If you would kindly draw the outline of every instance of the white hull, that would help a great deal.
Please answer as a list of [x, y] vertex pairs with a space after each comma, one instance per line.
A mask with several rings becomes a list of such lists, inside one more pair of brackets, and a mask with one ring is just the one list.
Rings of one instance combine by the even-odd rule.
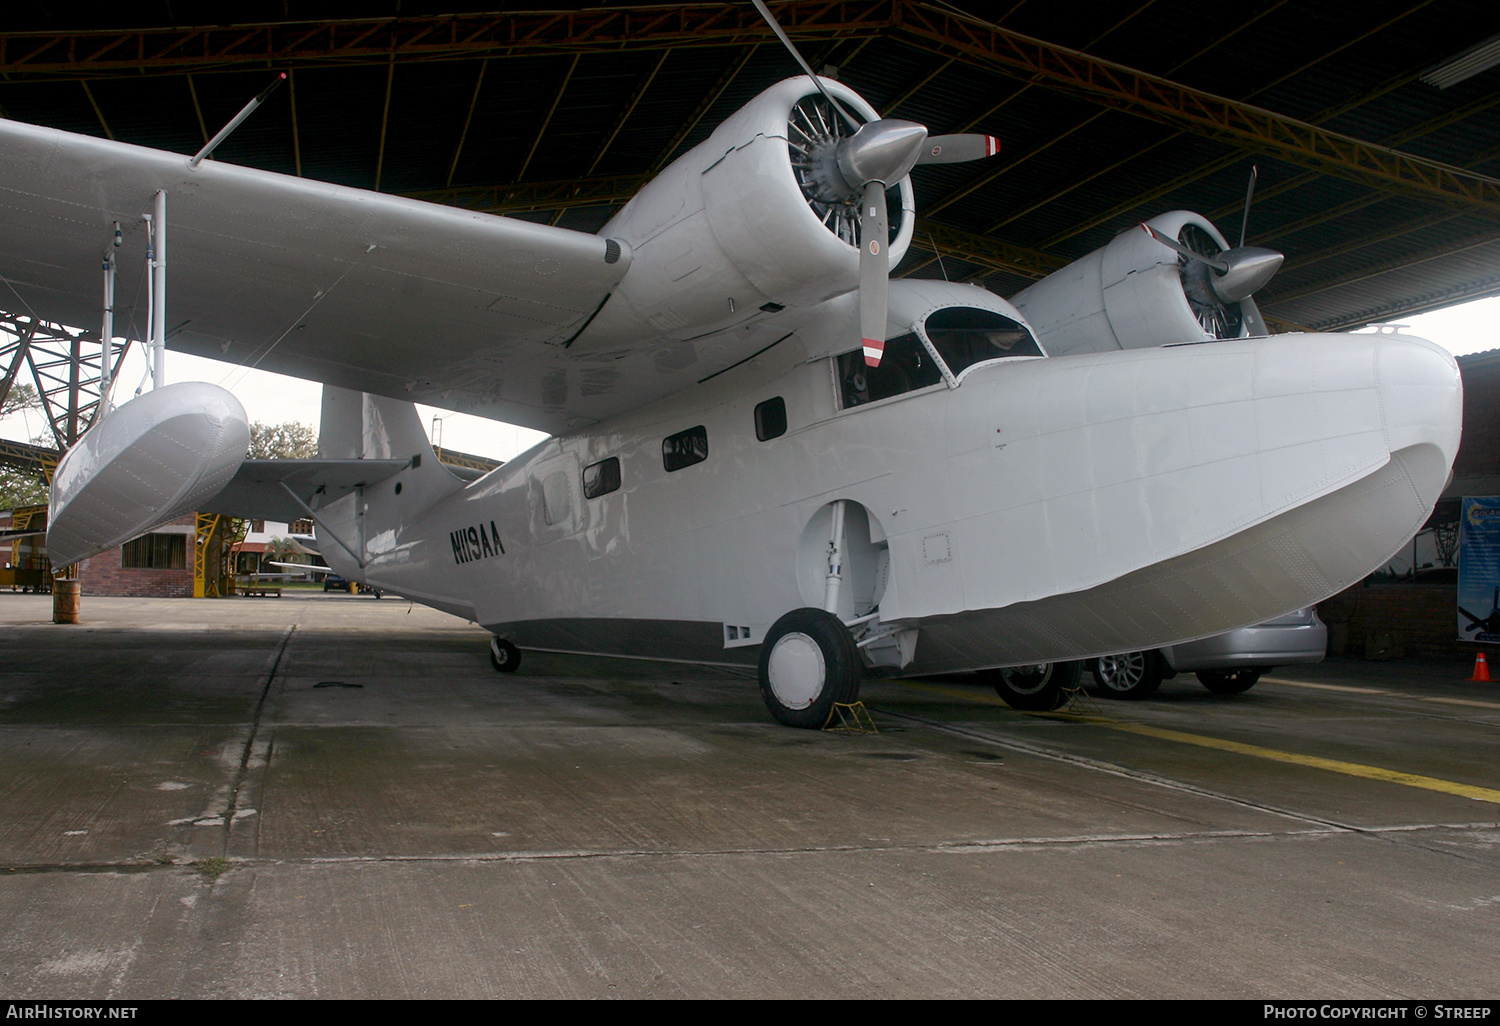
[[[348, 565], [334, 545], [322, 547], [339, 571], [473, 619], [523, 646], [735, 662], [789, 609], [821, 605], [829, 503], [854, 502], [840, 616], [848, 620], [878, 606], [879, 621], [919, 630], [911, 672], [972, 668], [1160, 647], [1263, 620], [1323, 599], [1377, 568], [1422, 525], [1445, 484], [1458, 443], [1462, 391], [1453, 359], [1430, 343], [1390, 336], [1295, 336], [1052, 359], [1011, 359], [975, 366], [954, 390], [940, 384], [856, 409], [838, 410], [826, 364], [789, 351], [703, 388], [701, 404], [665, 403], [582, 434], [553, 440], [423, 512], [403, 509], [391, 481], [330, 507], [323, 515], [346, 539], [362, 536], [367, 566]], [[662, 469], [662, 438], [700, 423], [708, 431], [709, 459], [669, 475]], [[577, 491], [580, 469], [610, 456], [621, 460], [623, 488], [594, 500]], [[789, 431], [762, 443], [751, 428], [754, 403], [778, 394], [787, 402]], [[558, 473], [571, 489], [566, 516], [547, 524], [543, 483]]]

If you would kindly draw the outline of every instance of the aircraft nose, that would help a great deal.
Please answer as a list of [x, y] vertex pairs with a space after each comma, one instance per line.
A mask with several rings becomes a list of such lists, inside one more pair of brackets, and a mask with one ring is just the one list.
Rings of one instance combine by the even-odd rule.
[[1423, 339], [1397, 335], [1381, 336], [1377, 352], [1376, 369], [1380, 384], [1388, 447], [1394, 452], [1422, 444], [1435, 446], [1446, 458], [1445, 465], [1451, 465], [1460, 443], [1463, 399], [1461, 378], [1456, 361], [1446, 350]]

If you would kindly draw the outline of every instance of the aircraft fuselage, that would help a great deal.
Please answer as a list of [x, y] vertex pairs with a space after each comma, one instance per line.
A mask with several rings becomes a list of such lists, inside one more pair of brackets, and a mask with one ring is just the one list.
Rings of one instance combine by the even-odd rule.
[[[401, 509], [400, 475], [330, 507], [324, 515], [340, 535], [360, 534], [368, 558], [362, 571], [329, 543], [323, 551], [340, 572], [472, 619], [520, 647], [721, 662], [751, 662], [768, 627], [791, 609], [823, 606], [833, 502], [846, 501], [846, 542], [836, 614], [847, 622], [877, 611], [876, 626], [907, 631], [908, 649], [874, 657], [885, 668], [933, 672], [1076, 658], [1176, 643], [1261, 620], [1319, 600], [1359, 579], [1419, 528], [1444, 484], [1458, 441], [1459, 378], [1451, 356], [1425, 342], [1390, 336], [1290, 336], [1060, 358], [1010, 357], [971, 366], [953, 388], [943, 381], [874, 402], [846, 407], [837, 354], [813, 359], [795, 336], [744, 366], [652, 407], [543, 444], [414, 516]], [[780, 399], [786, 431], [767, 439], [756, 407]]]

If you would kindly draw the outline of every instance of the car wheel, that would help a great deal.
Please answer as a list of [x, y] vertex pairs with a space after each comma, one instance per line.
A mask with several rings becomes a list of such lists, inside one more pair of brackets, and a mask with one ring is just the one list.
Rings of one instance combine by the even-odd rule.
[[521, 655], [519, 649], [511, 643], [493, 636], [490, 642], [490, 657], [493, 668], [498, 672], [507, 673], [515, 672], [520, 663]]
[[1196, 675], [1201, 683], [1212, 693], [1220, 695], [1235, 695], [1247, 691], [1257, 683], [1264, 671], [1260, 668], [1242, 668], [1237, 670], [1220, 671], [1210, 670], [1198, 671]]
[[835, 615], [810, 607], [788, 612], [774, 623], [761, 647], [758, 676], [763, 699], [773, 718], [785, 725], [816, 730], [826, 724], [834, 704], [857, 701], [862, 674], [862, 662], [850, 632]]
[[1077, 688], [1081, 679], [1083, 666], [1080, 660], [1052, 663], [1034, 664], [984, 671], [982, 676], [1012, 708], [1025, 711], [1051, 711], [1061, 706], [1066, 699], [1066, 692]]
[[1113, 699], [1139, 700], [1152, 696], [1162, 684], [1163, 676], [1160, 654], [1154, 651], [1134, 652], [1102, 657], [1089, 661], [1089, 668], [1099, 686], [1100, 693]]

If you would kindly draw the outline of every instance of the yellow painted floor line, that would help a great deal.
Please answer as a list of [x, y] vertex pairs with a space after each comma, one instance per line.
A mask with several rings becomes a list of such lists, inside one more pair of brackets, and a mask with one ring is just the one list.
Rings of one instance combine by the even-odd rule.
[[1134, 723], [1112, 722], [1107, 725], [1121, 731], [1210, 748], [1281, 762], [1317, 768], [1352, 776], [1393, 783], [1500, 804], [1500, 790], [1471, 785], [1371, 766], [1294, 753], [1238, 742]]
[[1261, 683], [1271, 683], [1312, 689], [1347, 693], [1385, 695], [1394, 693], [1379, 688], [1361, 687], [1301, 681], [1280, 677], [1266, 676], [1261, 679]]
[[[1500, 790], [1472, 785], [1372, 766], [1300, 754], [1187, 732], [1116, 720], [1101, 716], [1071, 714], [1060, 712], [1035, 715], [1061, 718], [1103, 726], [1124, 732], [1339, 773], [1346, 775], [1402, 785], [1500, 804]], [[1005, 706], [1000, 698], [965, 689], [914, 681], [892, 681], [926, 692], [976, 703]]]
[[1465, 699], [1411, 694], [1383, 689], [1309, 682], [1280, 677], [1268, 677], [1263, 678], [1263, 683], [1267, 683], [1312, 689], [1350, 693], [1377, 695], [1443, 704], [1492, 709], [1500, 709], [1500, 701], [1490, 701], [1478, 699]]

